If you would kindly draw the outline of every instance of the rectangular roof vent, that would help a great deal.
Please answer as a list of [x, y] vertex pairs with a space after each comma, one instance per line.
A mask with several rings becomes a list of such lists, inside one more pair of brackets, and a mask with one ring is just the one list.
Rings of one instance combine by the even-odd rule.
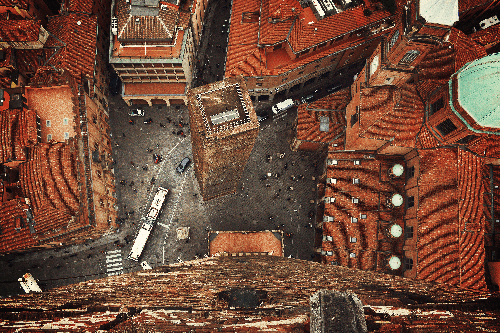
[[338, 163], [338, 161], [334, 159], [327, 159], [327, 164], [330, 165], [337, 165]]
[[320, 131], [327, 132], [329, 131], [329, 118], [326, 116], [320, 116], [319, 119], [320, 120], [319, 129]]
[[329, 216], [325, 215], [323, 218], [323, 222], [333, 222], [334, 220], [335, 219], [331, 216]]
[[337, 183], [337, 179], [333, 178], [327, 178], [326, 181], [328, 184], [335, 184]]

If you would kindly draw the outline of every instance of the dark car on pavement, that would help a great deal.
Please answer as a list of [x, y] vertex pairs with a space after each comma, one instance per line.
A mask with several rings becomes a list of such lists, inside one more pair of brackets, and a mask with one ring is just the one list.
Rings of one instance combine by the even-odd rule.
[[178, 173], [182, 173], [186, 170], [189, 165], [191, 160], [190, 161], [189, 157], [185, 157], [180, 163], [177, 167], [176, 170]]

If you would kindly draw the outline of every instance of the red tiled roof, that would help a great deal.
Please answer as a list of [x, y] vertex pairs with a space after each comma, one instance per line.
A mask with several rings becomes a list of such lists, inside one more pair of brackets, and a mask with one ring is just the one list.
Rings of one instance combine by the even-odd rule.
[[41, 25], [41, 21], [28, 19], [29, 20], [0, 20], [0, 40], [4, 41], [19, 42], [23, 42], [38, 41], [39, 35]]
[[17, 67], [21, 73], [35, 73], [39, 66], [39, 56], [42, 56], [43, 52], [42, 50], [38, 49], [29, 50], [25, 49], [17, 49], [16, 52], [17, 63]]
[[[397, 208], [390, 210], [385, 208], [384, 203], [388, 193], [399, 193], [405, 184], [403, 179], [391, 179], [388, 175], [388, 170], [394, 161], [386, 161], [373, 158], [366, 158], [365, 154], [344, 152], [340, 153], [329, 152], [327, 159], [335, 160], [337, 164], [327, 165], [326, 177], [336, 179], [335, 183], [327, 183], [324, 196], [332, 198], [330, 203], [325, 203], [324, 216], [334, 218], [333, 222], [323, 222], [323, 236], [331, 236], [333, 241], [323, 240], [322, 250], [334, 252], [333, 256], [328, 255], [323, 257], [327, 262], [336, 261], [339, 265], [364, 269], [373, 269], [377, 267], [383, 270], [387, 269], [386, 258], [379, 257], [378, 251], [387, 251], [393, 254], [402, 254], [402, 241], [389, 242], [389, 247], [385, 246], [381, 240], [385, 238], [384, 233], [387, 226], [380, 224], [380, 221], [391, 221], [403, 225], [402, 210]], [[349, 252], [356, 253], [356, 258], [350, 258]], [[353, 178], [359, 179], [359, 184], [354, 184]], [[359, 165], [354, 164], [354, 160], [360, 160]], [[352, 198], [358, 198], [358, 203], [353, 202]], [[356, 238], [356, 242], [351, 242], [351, 237]], [[357, 222], [353, 222], [350, 218], [357, 218]], [[367, 218], [361, 218], [361, 214], [365, 214]], [[382, 262], [378, 263], [379, 258]]]
[[68, 12], [78, 12], [90, 14], [92, 13], [94, 1], [90, 0], [66, 0], [67, 8]]
[[500, 25], [496, 24], [485, 29], [482, 29], [468, 36], [479, 45], [488, 47], [492, 45], [494, 45], [500, 42]]
[[[261, 19], [259, 23], [260, 24], [259, 31], [259, 44], [266, 45], [274, 44], [274, 43], [285, 40], [301, 8], [300, 4], [295, 0], [262, 0]], [[276, 20], [276, 23], [271, 23], [270, 20]], [[291, 8], [295, 8], [294, 12]]]
[[455, 28], [451, 28], [451, 33], [449, 38], [449, 42], [453, 44], [456, 52], [455, 57], [455, 72], [457, 71], [469, 62], [483, 57], [487, 55], [484, 47], [478, 44], [473, 40], [471, 39], [461, 31]]
[[[311, 141], [326, 143], [330, 142], [344, 131], [346, 125], [345, 114], [345, 108], [349, 101], [350, 97], [350, 89], [346, 88], [325, 97], [310, 104], [303, 104], [298, 107], [297, 130], [297, 139]], [[329, 131], [325, 132], [319, 130], [320, 126], [320, 116], [326, 116], [329, 120]]]
[[131, 15], [130, 4], [124, 0], [118, 0], [116, 4], [116, 14], [118, 22], [118, 39], [134, 39], [147, 40], [151, 39], [156, 40], [160, 40], [174, 38], [175, 26], [179, 17], [179, 10], [172, 7], [174, 6], [167, 6], [163, 9], [159, 9], [158, 16], [137, 16]]
[[421, 130], [418, 134], [416, 141], [416, 147], [420, 149], [437, 147], [440, 144], [437, 140], [427, 127], [428, 126], [423, 126]]
[[[342, 12], [325, 18], [317, 22], [312, 21], [308, 17], [307, 13], [311, 8], [301, 9], [301, 13], [298, 19], [295, 23], [290, 34], [289, 41], [292, 48], [295, 53], [299, 52], [312, 46], [363, 27], [375, 22], [380, 21], [391, 16], [389, 12], [382, 10], [373, 11], [371, 15], [367, 16], [363, 14], [365, 6], [359, 6]], [[315, 23], [310, 24], [310, 21]]]
[[[48, 24], [48, 30], [67, 45], [57, 50], [48, 51], [47, 59], [53, 55], [49, 62], [56, 67], [67, 70], [80, 84], [82, 75], [86, 77], [93, 77], [96, 53], [97, 23], [97, 17], [94, 15], [90, 15], [75, 13], [66, 13], [52, 17]], [[58, 47], [62, 46], [60, 42], [52, 37], [47, 40], [46, 46]]]
[[[253, 54], [258, 51], [257, 42], [258, 44], [258, 23], [242, 23], [242, 16], [243, 12], [255, 12], [260, 10], [260, 1], [256, 0], [246, 0], [242, 1], [233, 1], [231, 13], [231, 26], [228, 41], [228, 46], [226, 64], [226, 76], [234, 76], [239, 75], [238, 73], [230, 74], [234, 65], [239, 62], [245, 59], [249, 54]], [[260, 59], [259, 55], [256, 59]]]
[[1, 62], [0, 60], [0, 68], [6, 68], [13, 67], [15, 63], [14, 60], [12, 47], [9, 47], [2, 50], [4, 53], [4, 58]]
[[419, 150], [420, 164], [418, 210], [418, 255], [417, 278], [435, 282], [452, 284], [465, 288], [486, 289], [484, 269], [484, 221], [482, 195], [483, 191], [481, 179], [481, 160], [470, 153], [456, 149], [442, 148], [444, 149]]
[[419, 71], [419, 78], [418, 87], [422, 97], [427, 98], [433, 90], [448, 83], [449, 77], [467, 63], [476, 59], [486, 56], [485, 48], [472, 40], [461, 31], [452, 27], [449, 40], [452, 45], [445, 45], [440, 47], [436, 47], [431, 50], [420, 63], [418, 67]]
[[[274, 43], [288, 38], [289, 43], [294, 47], [294, 52], [298, 52], [303, 49], [328, 40], [336, 36], [359, 28], [368, 22], [372, 22], [391, 16], [387, 11], [377, 11], [367, 18], [362, 13], [364, 6], [359, 6], [353, 9], [325, 18], [314, 24], [307, 24], [316, 19], [309, 8], [302, 9], [299, 3], [295, 0], [271, 1], [263, 2], [263, 7], [260, 19], [260, 29], [257, 23], [241, 23], [242, 13], [247, 12], [260, 12], [260, 3], [255, 0], [238, 0], [233, 2], [231, 21], [231, 29], [229, 34], [226, 65], [226, 77], [241, 75], [278, 75], [334, 53], [359, 44], [365, 39], [361, 36], [357, 39], [351, 39], [342, 44], [317, 50], [297, 59], [292, 59], [281, 50], [276, 51], [267, 57], [264, 49], [259, 49], [258, 44], [263, 42]], [[296, 12], [300, 17], [296, 18], [291, 29], [286, 28], [290, 25], [290, 21], [272, 24], [268, 22], [269, 15], [265, 13], [267, 6], [274, 6], [278, 12], [284, 12], [285, 17], [291, 17], [291, 7], [297, 8]], [[314, 28], [319, 28], [315, 33]]]
[[468, 146], [470, 150], [481, 156], [496, 158], [500, 155], [500, 141], [498, 135], [489, 134], [489, 135], [484, 136], [475, 142], [472, 143]]
[[360, 136], [367, 138], [373, 138], [387, 140], [394, 138], [393, 145], [408, 147], [415, 147], [415, 137], [422, 126], [424, 111], [424, 106], [413, 84], [406, 84], [398, 88], [395, 86], [381, 86], [370, 88], [362, 89], [361, 94], [360, 125]]
[[459, 150], [458, 153], [459, 209], [459, 217], [460, 239], [459, 243], [460, 253], [460, 275], [461, 277], [460, 286], [464, 288], [482, 289], [486, 289], [485, 276], [485, 252], [484, 243], [485, 221], [483, 195], [485, 191], [484, 185], [482, 179], [482, 172], [483, 162], [480, 158], [467, 151]]
[[136, 95], [134, 96], [143, 95], [184, 95], [186, 88], [186, 83], [124, 83], [125, 86], [124, 91], [124, 95]]
[[215, 232], [210, 234], [209, 251], [209, 255], [212, 256], [223, 253], [267, 253], [276, 256], [283, 256], [282, 232], [275, 232], [280, 234], [279, 239], [272, 231], [263, 231], [261, 232]]
[[0, 112], [0, 163], [4, 163], [10, 160], [24, 161], [27, 157], [23, 148], [34, 145], [37, 141], [36, 118], [35, 112], [24, 109], [22, 110], [6, 110]]
[[[2, 231], [0, 238], [0, 253], [11, 251], [20, 248], [26, 248], [34, 246], [37, 242], [33, 237], [27, 225], [27, 216], [25, 211], [28, 207], [22, 198], [20, 198], [1, 203], [0, 204], [0, 227]], [[20, 217], [24, 220], [21, 225], [16, 226], [16, 217]], [[22, 227], [17, 231], [16, 227]]]
[[462, 13], [466, 11], [490, 2], [494, 2], [491, 0], [459, 0], [458, 3], [458, 7], [459, 13]]
[[15, 6], [20, 7], [25, 9], [28, 7], [29, 1], [27, 0], [0, 0], [0, 6], [13, 7]]

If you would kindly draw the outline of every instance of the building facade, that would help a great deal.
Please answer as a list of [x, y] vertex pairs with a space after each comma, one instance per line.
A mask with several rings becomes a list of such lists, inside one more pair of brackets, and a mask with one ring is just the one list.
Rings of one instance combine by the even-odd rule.
[[[119, 76], [122, 82], [122, 97], [127, 104], [186, 104], [186, 90], [190, 88], [192, 80], [195, 41], [199, 39], [199, 31], [201, 27], [197, 21], [196, 30], [191, 28], [191, 10], [195, 10], [195, 17], [201, 20], [203, 5], [193, 6], [192, 0], [175, 0], [163, 3], [156, 1], [134, 1], [118, 0], [112, 2], [112, 19], [110, 41], [109, 61]], [[193, 35], [194, 30], [196, 34], [196, 40]]]
[[190, 118], [191, 134], [196, 177], [197, 177], [203, 199], [207, 200], [235, 192], [240, 180], [258, 134], [259, 126], [255, 112], [242, 77], [238, 77], [217, 82], [190, 90], [188, 94], [188, 107]]

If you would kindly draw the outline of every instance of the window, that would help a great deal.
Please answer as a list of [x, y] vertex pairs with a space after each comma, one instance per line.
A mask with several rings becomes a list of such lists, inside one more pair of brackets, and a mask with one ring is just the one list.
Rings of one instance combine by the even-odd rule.
[[257, 12], [243, 12], [242, 15], [242, 23], [254, 23], [259, 21], [259, 11], [255, 11]]
[[411, 270], [413, 267], [413, 260], [410, 258], [406, 258], [405, 261], [405, 269], [407, 270]]
[[457, 129], [457, 128], [453, 122], [449, 119], [446, 119], [446, 120], [437, 125], [436, 128], [441, 134], [443, 137], [449, 134]]
[[408, 239], [412, 239], [413, 237], [413, 226], [406, 226], [405, 229], [405, 238]]
[[361, 214], [360, 217], [362, 219], [367, 219], [367, 215], [365, 214]]
[[50, 120], [46, 120], [46, 127], [51, 127], [51, 121]]
[[359, 120], [359, 115], [357, 112], [352, 115], [351, 114], [351, 118], [350, 122], [352, 128]]
[[262, 82], [256, 82], [256, 86], [261, 87], [262, 86]]
[[399, 37], [399, 30], [397, 30], [391, 38], [389, 42], [389, 50], [394, 46]]
[[351, 222], [353, 223], [357, 223], [358, 222], [358, 218], [354, 217], [351, 217]]
[[356, 258], [356, 254], [354, 253], [350, 253], [349, 257], [350, 255], [350, 258]]
[[379, 64], [379, 57], [377, 54], [373, 59], [370, 65], [370, 76], [373, 75], [378, 68]]
[[429, 115], [432, 115], [444, 107], [444, 103], [443, 96], [436, 101], [432, 103], [430, 108], [429, 111]]
[[52, 134], [48, 134], [47, 137], [47, 142], [50, 142], [52, 139]]
[[403, 57], [399, 62], [399, 65], [406, 66], [410, 65], [418, 56], [420, 52], [416, 50], [411, 50], [407, 52], [406, 53]]
[[409, 208], [414, 207], [414, 196], [411, 196], [407, 198], [407, 207]]
[[357, 198], [352, 198], [352, 203], [356, 204], [359, 203], [359, 199]]
[[407, 173], [407, 179], [413, 178], [414, 177], [415, 169], [415, 168], [416, 167], [412, 166], [408, 168]]
[[300, 75], [304, 73], [304, 70], [303, 70], [299, 72], [298, 71], [298, 75]]
[[360, 183], [359, 179], [355, 178], [353, 178], [353, 184], [359, 184]]
[[350, 237], [350, 242], [352, 243], [356, 243], [357, 242], [357, 238], [355, 237]]
[[68, 140], [69, 138], [69, 133], [68, 132], [64, 132], [64, 136], [65, 140]]

